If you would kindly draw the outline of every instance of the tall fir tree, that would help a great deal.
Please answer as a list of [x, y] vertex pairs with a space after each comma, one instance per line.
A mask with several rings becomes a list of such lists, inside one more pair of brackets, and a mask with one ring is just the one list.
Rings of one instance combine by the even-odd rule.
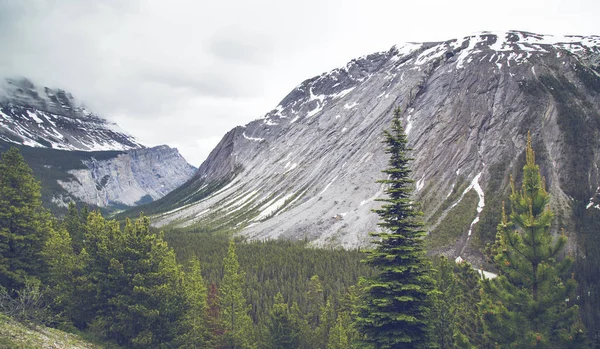
[[183, 286], [186, 308], [178, 326], [178, 329], [181, 334], [177, 337], [177, 342], [180, 347], [187, 348], [204, 348], [208, 346], [209, 335], [206, 323], [208, 315], [207, 288], [202, 277], [200, 263], [197, 259], [190, 260], [189, 268], [184, 275]]
[[374, 250], [369, 251], [366, 262], [378, 269], [379, 273], [365, 283], [363, 302], [360, 306], [357, 321], [358, 326], [368, 342], [376, 348], [424, 348], [432, 346], [431, 330], [429, 314], [433, 289], [433, 281], [430, 275], [431, 266], [426, 257], [423, 240], [425, 233], [418, 218], [421, 214], [416, 208], [416, 204], [410, 199], [414, 181], [409, 178], [411, 171], [408, 164], [411, 160], [407, 154], [411, 149], [407, 146], [407, 139], [401, 124], [400, 109], [395, 109], [391, 130], [384, 132], [387, 153], [390, 157], [387, 168], [382, 171], [388, 177], [377, 182], [384, 184], [387, 198], [378, 200], [384, 202], [381, 208], [375, 211], [380, 217], [381, 232], [370, 234], [376, 238]]
[[47, 268], [45, 261], [41, 254], [52, 228], [49, 215], [41, 205], [40, 184], [34, 177], [31, 169], [25, 162], [17, 148], [11, 148], [2, 155], [0, 162], [0, 285], [9, 290], [17, 290], [23, 286], [28, 277], [43, 278]]
[[224, 276], [219, 288], [219, 301], [222, 312], [223, 327], [225, 331], [224, 336], [224, 343], [226, 347], [232, 349], [236, 348], [241, 349], [255, 347], [256, 343], [253, 334], [253, 322], [249, 314], [250, 307], [247, 304], [243, 294], [244, 280], [245, 276], [243, 272], [239, 270], [239, 264], [236, 252], [235, 242], [231, 239], [228, 249], [227, 254], [224, 260]]
[[578, 307], [572, 303], [577, 282], [567, 274], [572, 261], [569, 257], [558, 260], [567, 240], [564, 234], [555, 238], [550, 231], [553, 215], [548, 206], [550, 199], [545, 182], [536, 163], [530, 135], [528, 135], [526, 150], [526, 163], [523, 168], [523, 180], [521, 190], [517, 189], [511, 177], [512, 191], [509, 198], [511, 211], [508, 216], [503, 206], [501, 222], [498, 227], [496, 243], [493, 249], [493, 260], [500, 272], [498, 278], [483, 282], [487, 300], [482, 303], [485, 323], [489, 337], [500, 348], [586, 348], [586, 341], [581, 323], [578, 318]]
[[279, 292], [274, 299], [275, 303], [272, 308], [270, 316], [267, 325], [267, 338], [265, 348], [272, 349], [298, 349], [301, 345], [301, 328], [300, 323], [293, 312], [291, 312], [284, 300], [282, 295]]

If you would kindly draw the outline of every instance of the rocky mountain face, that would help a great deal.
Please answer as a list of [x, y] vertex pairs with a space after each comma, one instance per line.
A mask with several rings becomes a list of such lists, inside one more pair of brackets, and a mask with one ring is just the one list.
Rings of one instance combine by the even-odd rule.
[[[345, 66], [304, 81], [286, 96], [277, 107], [262, 118], [228, 132], [190, 182], [166, 198], [170, 208], [152, 218], [155, 225], [187, 226], [196, 224], [215, 229], [232, 228], [253, 239], [276, 238], [310, 239], [315, 245], [354, 247], [368, 244], [368, 231], [376, 231], [378, 217], [370, 211], [380, 205], [375, 199], [384, 195], [382, 186], [376, 183], [387, 163], [381, 132], [390, 125], [393, 110], [399, 106], [414, 160], [412, 165], [416, 199], [420, 202], [430, 235], [430, 250], [477, 263], [483, 260], [480, 251], [485, 243], [493, 240], [500, 215], [501, 202], [507, 198], [511, 173], [518, 182], [523, 162], [527, 131], [531, 132], [538, 161], [548, 185], [557, 219], [568, 231], [576, 225], [575, 215], [598, 209], [594, 200], [599, 183], [600, 77], [600, 37], [568, 36], [559, 37], [515, 31], [485, 32], [443, 42], [406, 44], [353, 60]], [[574, 249], [577, 238], [570, 240]]]
[[92, 156], [89, 160], [84, 160], [85, 169], [75, 169], [68, 172], [74, 177], [67, 180], [59, 180], [58, 183], [67, 191], [84, 202], [100, 207], [107, 207], [113, 205], [135, 206], [161, 198], [179, 186], [185, 183], [195, 173], [196, 169], [187, 163], [176, 149], [164, 145], [151, 148], [134, 149], [108, 159], [98, 160]]
[[63, 90], [37, 86], [27, 79], [5, 79], [0, 84], [0, 151], [12, 146], [18, 146], [35, 173], [43, 182], [43, 199], [47, 206], [64, 207], [72, 200], [83, 202], [97, 207], [109, 209], [120, 209], [159, 199], [191, 178], [196, 171], [175, 149], [165, 146], [147, 148], [116, 125], [90, 112], [69, 93]]

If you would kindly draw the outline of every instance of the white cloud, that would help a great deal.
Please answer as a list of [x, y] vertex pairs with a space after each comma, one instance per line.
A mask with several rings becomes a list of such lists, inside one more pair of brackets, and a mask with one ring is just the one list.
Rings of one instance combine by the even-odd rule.
[[96, 1], [74, 0], [0, 0], [0, 76], [25, 76], [40, 84], [67, 89], [104, 116], [117, 122], [148, 145], [165, 144], [177, 146], [191, 163], [198, 166], [225, 132], [237, 125], [245, 124], [269, 111], [295, 86], [303, 80], [344, 64], [354, 57], [388, 49], [394, 44], [409, 41], [440, 41], [483, 30], [517, 29], [550, 34], [600, 34], [600, 24], [595, 18], [600, 9], [598, 1], [573, 1], [567, 6], [559, 0], [507, 1], [491, 3], [470, 0], [406, 2], [402, 1], [312, 0], [290, 2], [277, 0], [236, 1], [150, 0], [144, 1], [122, 0]]

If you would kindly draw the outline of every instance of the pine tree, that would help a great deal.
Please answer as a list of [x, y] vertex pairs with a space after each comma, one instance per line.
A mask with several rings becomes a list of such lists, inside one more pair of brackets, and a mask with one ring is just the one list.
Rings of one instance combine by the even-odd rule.
[[444, 257], [434, 258], [436, 285], [436, 293], [431, 313], [435, 336], [439, 348], [485, 348], [486, 344], [483, 340], [482, 322], [478, 306], [481, 298], [480, 294], [481, 288], [479, 281], [480, 277], [468, 262], [462, 262], [458, 264]]
[[484, 318], [490, 338], [499, 348], [584, 348], [585, 344], [581, 323], [578, 319], [578, 308], [572, 302], [576, 285], [575, 280], [567, 275], [571, 260], [568, 256], [559, 261], [558, 258], [567, 240], [564, 234], [555, 239], [550, 232], [553, 214], [548, 207], [550, 196], [547, 192], [545, 182], [535, 161], [535, 155], [531, 145], [531, 138], [528, 134], [526, 153], [526, 163], [523, 168], [523, 181], [521, 190], [517, 190], [511, 177], [510, 216], [503, 207], [494, 250], [494, 262], [500, 272], [499, 276], [492, 280], [485, 280], [484, 288], [489, 299], [483, 303]]
[[49, 237], [41, 254], [48, 266], [48, 274], [45, 279], [46, 283], [49, 288], [49, 295], [52, 300], [52, 307], [54, 312], [59, 315], [61, 323], [70, 323], [72, 314], [72, 301], [75, 295], [75, 291], [74, 284], [84, 265], [73, 250], [71, 238], [67, 230], [63, 228], [59, 228], [51, 230]]
[[206, 320], [208, 316], [207, 289], [202, 276], [201, 271], [200, 263], [197, 259], [193, 259], [190, 263], [189, 270], [184, 274], [183, 287], [185, 298], [186, 310], [180, 321], [179, 330], [182, 334], [178, 337], [177, 342], [181, 347], [190, 348], [202, 348], [207, 347], [208, 341], [208, 330], [206, 324]]
[[67, 214], [63, 220], [63, 226], [69, 233], [74, 252], [79, 253], [83, 246], [85, 227], [87, 220], [87, 209], [80, 212], [77, 208], [74, 202], [71, 201], [68, 206]]
[[229, 246], [224, 262], [224, 274], [223, 279], [219, 288], [219, 301], [222, 312], [222, 318], [225, 330], [224, 337], [224, 341], [227, 348], [250, 348], [254, 346], [255, 342], [253, 338], [253, 322], [249, 315], [250, 308], [247, 304], [243, 294], [244, 278], [244, 273], [239, 270], [239, 264], [235, 249], [235, 242], [231, 240]]
[[177, 326], [184, 313], [185, 293], [181, 286], [183, 277], [182, 272], [176, 261], [174, 251], [168, 247], [161, 234], [157, 235], [150, 232], [148, 219], [142, 216], [134, 222], [127, 220], [122, 231], [117, 221], [106, 221], [99, 213], [93, 212], [88, 215], [88, 224], [83, 251], [89, 252], [88, 262], [85, 271], [88, 275], [87, 284], [82, 286], [77, 294], [78, 302], [85, 311], [81, 313], [87, 325], [110, 341], [131, 348], [154, 348], [173, 341], [177, 333]]
[[425, 234], [417, 217], [422, 214], [416, 210], [415, 203], [411, 201], [411, 195], [413, 182], [409, 177], [410, 173], [407, 140], [401, 124], [400, 112], [397, 108], [394, 114], [391, 131], [385, 131], [386, 153], [390, 155], [388, 168], [382, 171], [389, 178], [378, 181], [386, 186], [385, 192], [388, 197], [378, 200], [383, 202], [382, 208], [374, 211], [381, 217], [379, 225], [384, 231], [370, 234], [376, 238], [374, 250], [368, 252], [367, 263], [378, 269], [380, 273], [366, 282], [364, 297], [357, 320], [360, 331], [365, 335], [367, 342], [371, 343], [377, 348], [419, 348], [431, 346], [432, 340], [430, 335], [429, 312], [431, 294], [433, 289], [433, 282], [429, 274], [430, 264], [426, 258], [423, 239]]
[[350, 341], [350, 337], [348, 333], [348, 328], [350, 321], [348, 313], [340, 313], [337, 318], [335, 324], [330, 331], [326, 349], [346, 349], [351, 348]]
[[41, 252], [50, 233], [51, 223], [48, 213], [41, 206], [40, 184], [33, 176], [32, 170], [25, 162], [17, 148], [11, 148], [3, 154], [0, 163], [0, 286], [4, 286], [8, 290], [17, 290], [24, 286], [26, 279], [30, 277], [43, 278], [47, 268], [45, 261], [41, 256]]
[[296, 349], [300, 347], [301, 343], [301, 329], [297, 320], [292, 312], [288, 309], [288, 305], [284, 302], [283, 297], [279, 292], [275, 298], [275, 304], [273, 305], [267, 326], [268, 332], [267, 345], [266, 347], [270, 349]]
[[208, 289], [207, 302], [207, 314], [205, 322], [208, 330], [208, 343], [207, 347], [214, 348], [221, 348], [224, 334], [224, 324], [222, 320], [219, 299], [219, 292], [215, 283], [212, 283]]
[[436, 340], [440, 349], [446, 349], [455, 347], [454, 335], [457, 328], [457, 316], [456, 309], [458, 305], [457, 300], [458, 287], [456, 277], [454, 273], [453, 262], [448, 261], [446, 257], [441, 257], [435, 261], [436, 272], [435, 277], [437, 294], [435, 295], [431, 313]]

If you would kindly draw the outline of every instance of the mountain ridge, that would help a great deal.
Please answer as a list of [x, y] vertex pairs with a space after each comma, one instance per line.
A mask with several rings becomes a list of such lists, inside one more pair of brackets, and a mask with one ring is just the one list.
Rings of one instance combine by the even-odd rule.
[[[382, 187], [375, 183], [386, 163], [380, 133], [388, 127], [393, 108], [400, 107], [409, 143], [414, 149], [413, 178], [415, 182], [415, 197], [424, 204], [425, 219], [433, 236], [448, 223], [448, 217], [469, 216], [454, 237], [438, 247], [440, 252], [454, 256], [470, 252], [464, 248], [477, 240], [480, 245], [493, 238], [492, 228], [497, 209], [490, 209], [508, 189], [508, 174], [516, 174], [527, 131], [531, 130], [553, 198], [553, 205], [566, 222], [570, 222], [572, 201], [586, 197], [586, 203], [599, 178], [597, 166], [588, 166], [579, 176], [568, 154], [577, 150], [571, 124], [593, 141], [583, 145], [590, 154], [581, 159], [597, 164], [600, 152], [594, 138], [598, 133], [600, 36], [551, 36], [515, 31], [498, 33], [485, 32], [443, 42], [397, 45], [388, 50], [354, 59], [344, 66], [306, 80], [284, 97], [279, 105], [261, 118], [229, 131], [187, 185], [191, 194], [178, 200], [152, 218], [156, 226], [208, 226], [214, 229], [232, 229], [250, 238], [306, 238], [319, 245], [354, 247], [368, 244], [367, 232], [376, 230], [377, 217], [370, 211], [378, 205], [374, 199], [383, 195]], [[588, 178], [573, 185], [567, 178], [571, 175]], [[463, 199], [467, 200], [465, 212], [454, 212]], [[570, 107], [578, 115], [567, 115]]]
[[26, 78], [3, 78], [0, 84], [0, 140], [11, 143], [37, 147], [42, 147], [65, 150], [97, 151], [126, 150], [144, 147], [138, 140], [124, 131], [115, 123], [106, 120], [86, 109], [82, 102], [78, 101], [68, 92], [64, 90], [38, 86]]

